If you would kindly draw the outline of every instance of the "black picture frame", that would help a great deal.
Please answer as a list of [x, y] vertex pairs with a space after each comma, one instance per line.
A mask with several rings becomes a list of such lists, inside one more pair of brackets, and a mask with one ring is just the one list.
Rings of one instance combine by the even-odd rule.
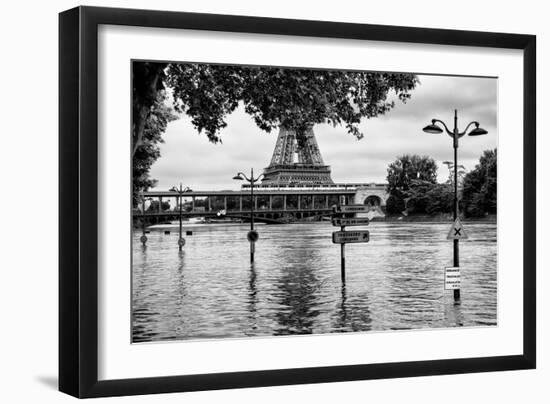
[[[59, 390], [80, 398], [283, 385], [495, 371], [535, 368], [536, 364], [536, 128], [536, 36], [525, 35], [343, 23], [143, 10], [79, 7], [60, 13], [59, 18], [59, 312]], [[519, 355], [356, 365], [173, 376], [98, 381], [98, 71], [98, 28], [99, 24], [303, 36], [413, 43], [519, 49], [523, 51], [524, 68], [523, 85], [523, 140], [524, 144], [523, 187], [523, 353]]]

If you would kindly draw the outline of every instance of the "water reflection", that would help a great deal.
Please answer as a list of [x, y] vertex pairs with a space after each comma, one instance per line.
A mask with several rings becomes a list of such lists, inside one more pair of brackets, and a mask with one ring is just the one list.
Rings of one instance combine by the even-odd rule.
[[258, 328], [257, 315], [258, 292], [256, 285], [257, 275], [255, 267], [255, 263], [250, 263], [250, 269], [249, 274], [250, 274], [248, 286], [248, 300], [247, 311], [250, 315], [248, 317], [250, 321], [250, 330], [249, 335], [254, 335]]
[[177, 235], [166, 235], [162, 232], [150, 232], [147, 247], [143, 248], [137, 233], [133, 238], [132, 321], [134, 342], [180, 339], [217, 338], [422, 328], [496, 325], [497, 301], [496, 262], [496, 226], [488, 224], [468, 224], [470, 238], [461, 244], [462, 281], [463, 289], [460, 305], [455, 305], [451, 292], [443, 290], [444, 267], [452, 265], [452, 244], [445, 240], [447, 224], [372, 223], [369, 227], [372, 240], [367, 244], [350, 245], [346, 250], [347, 271], [345, 285], [340, 281], [340, 249], [331, 242], [332, 225], [319, 223], [260, 227], [255, 263], [249, 264], [248, 257], [247, 226], [205, 227], [195, 228], [181, 253], [177, 248]]
[[278, 290], [275, 295], [281, 308], [275, 315], [279, 326], [275, 331], [275, 335], [294, 334], [303, 334], [312, 333], [316, 317], [320, 314], [318, 307], [318, 294], [321, 285], [315, 269], [320, 253], [314, 240], [308, 238], [298, 239], [290, 246], [279, 249], [278, 261], [287, 263], [282, 269], [282, 275], [276, 284]]
[[355, 295], [351, 301], [348, 300], [346, 283], [343, 283], [340, 288], [341, 296], [338, 309], [336, 310], [335, 321], [333, 328], [333, 332], [362, 331], [368, 331], [372, 329], [371, 325], [372, 321], [369, 308], [369, 301], [367, 296], [365, 293]]

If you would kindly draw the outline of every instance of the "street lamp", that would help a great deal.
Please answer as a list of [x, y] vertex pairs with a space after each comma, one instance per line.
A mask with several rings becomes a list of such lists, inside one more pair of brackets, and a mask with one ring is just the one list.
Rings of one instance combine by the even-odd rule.
[[250, 231], [247, 236], [250, 243], [250, 261], [254, 263], [254, 244], [258, 238], [258, 233], [254, 229], [254, 183], [260, 180], [264, 176], [261, 174], [256, 178], [254, 178], [253, 169], [251, 167], [250, 177], [248, 177], [242, 172], [237, 173], [233, 178], [233, 180], [242, 180], [246, 181], [250, 183], [251, 197], [250, 223]]
[[[463, 132], [459, 132], [457, 124], [457, 111], [455, 108], [454, 113], [454, 126], [452, 131], [450, 131], [445, 123], [438, 119], [432, 119], [431, 123], [422, 129], [425, 133], [438, 134], [443, 133], [443, 129], [436, 124], [438, 123], [442, 124], [447, 134], [453, 138], [454, 160], [454, 205], [453, 218], [455, 222], [459, 216], [458, 191], [458, 183], [457, 178], [458, 174], [457, 153], [459, 145], [459, 139], [466, 134], [469, 136], [477, 136], [484, 135], [488, 133], [486, 130], [479, 127], [479, 122], [473, 121], [468, 124]], [[453, 267], [459, 267], [459, 239], [453, 239]], [[460, 289], [454, 289], [454, 296], [455, 300], [460, 299]], [[475, 128], [468, 132], [468, 130], [473, 124]]]
[[140, 240], [145, 248], [147, 240], [146, 231], [146, 226], [145, 222], [146, 216], [145, 207], [145, 203], [148, 199], [150, 202], [153, 198], [146, 198], [144, 194], [144, 191], [141, 191], [140, 195], [142, 206], [142, 237], [141, 235]]
[[183, 246], [185, 243], [185, 241], [182, 236], [182, 201], [181, 199], [184, 193], [192, 191], [189, 187], [187, 187], [183, 188], [181, 183], [180, 182], [179, 188], [175, 187], [173, 187], [168, 191], [178, 193], [177, 199], [179, 207], [179, 237], [178, 241], [179, 251], [182, 251]]

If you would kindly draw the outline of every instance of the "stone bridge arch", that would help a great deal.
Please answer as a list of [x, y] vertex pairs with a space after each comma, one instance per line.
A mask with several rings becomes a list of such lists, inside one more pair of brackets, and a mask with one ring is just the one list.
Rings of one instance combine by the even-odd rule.
[[354, 196], [354, 204], [370, 204], [374, 205], [379, 204], [379, 206], [384, 207], [386, 206], [386, 202], [389, 196], [389, 195], [386, 191], [386, 184], [373, 184], [368, 186], [358, 187]]

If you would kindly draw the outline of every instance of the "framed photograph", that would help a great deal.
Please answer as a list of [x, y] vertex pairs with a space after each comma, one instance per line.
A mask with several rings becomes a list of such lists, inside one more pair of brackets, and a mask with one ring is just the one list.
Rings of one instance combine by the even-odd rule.
[[60, 13], [60, 124], [59, 389], [78, 398], [328, 382], [536, 368], [535, 60], [536, 37], [525, 35], [157, 11], [80, 7]]

